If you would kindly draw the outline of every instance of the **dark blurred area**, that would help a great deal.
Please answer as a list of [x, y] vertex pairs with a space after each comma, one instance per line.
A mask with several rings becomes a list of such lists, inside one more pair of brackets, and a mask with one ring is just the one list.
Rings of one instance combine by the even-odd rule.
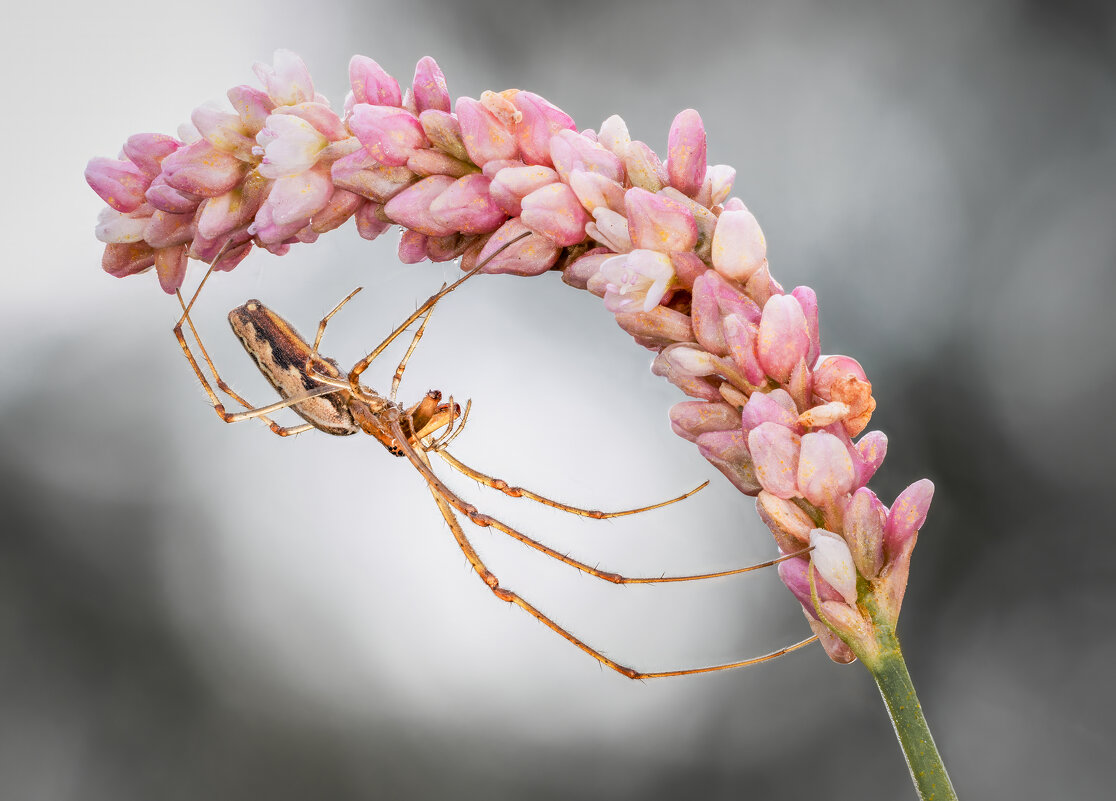
[[[336, 105], [350, 53], [368, 53], [405, 82], [417, 57], [436, 55], [456, 96], [514, 85], [541, 93], [590, 128], [614, 112], [661, 153], [673, 114], [693, 105], [708, 126], [711, 160], [738, 167], [737, 191], [765, 226], [774, 274], [787, 285], [811, 284], [821, 299], [824, 351], [856, 355], [872, 379], [891, 453], [873, 486], [886, 502], [923, 475], [938, 487], [916, 554], [899, 633], [929, 721], [961, 798], [1111, 798], [1116, 537], [1106, 501], [1116, 490], [1116, 429], [1108, 419], [1116, 387], [1116, 8], [1104, 2], [788, 3], [425, 3], [328, 3], [305, 25], [296, 4], [223, 11], [225, 25], [207, 28], [204, 10], [164, 35], [185, 51], [211, 54], [217, 76], [156, 95], [157, 83], [190, 62], [165, 63], [136, 3], [99, 13], [61, 26], [33, 13], [13, 61], [54, 76], [33, 45], [59, 36], [89, 60], [89, 75], [72, 75], [93, 143], [68, 144], [53, 180], [78, 198], [49, 257], [26, 204], [13, 211], [38, 271], [10, 275], [0, 425], [0, 798], [20, 800], [482, 798], [914, 798], [878, 693], [862, 668], [832, 666], [818, 648], [748, 671], [635, 685], [603, 669], [490, 596], [468, 571], [417, 477], [367, 444], [307, 437], [282, 442], [254, 424], [224, 427], [210, 413], [169, 333], [173, 304], [142, 278], [117, 283], [96, 271], [95, 197], [74, 181], [87, 157], [109, 154], [125, 136], [249, 78], [247, 66], [281, 45], [301, 52]], [[647, 373], [648, 356], [617, 331], [600, 305], [549, 277], [473, 283], [434, 315], [410, 387], [459, 386], [479, 402], [460, 452], [512, 481], [596, 508], [639, 504], [719, 476], [662, 422], [677, 393]], [[680, 592], [603, 589], [473, 531], [502, 577], [617, 658], [661, 669], [744, 658], [805, 636], [795, 602], [771, 576]], [[225, 329], [221, 312], [251, 296], [280, 299], [304, 330], [358, 282], [378, 281], [371, 311], [336, 321], [328, 336], [350, 363], [449, 273], [394, 264], [393, 242], [371, 246], [341, 232], [281, 261], [249, 261], [198, 306], [208, 346], [252, 398], [266, 398]], [[632, 526], [555, 522], [555, 516], [461, 489], [581, 557], [629, 572], [687, 572], [768, 558], [770, 545], [748, 502], [720, 485]], [[146, 69], [128, 72], [95, 42], [126, 34]], [[151, 123], [136, 109], [115, 113], [130, 97], [151, 98]], [[58, 115], [53, 94], [34, 87], [43, 115]], [[61, 298], [51, 272], [75, 283]]]

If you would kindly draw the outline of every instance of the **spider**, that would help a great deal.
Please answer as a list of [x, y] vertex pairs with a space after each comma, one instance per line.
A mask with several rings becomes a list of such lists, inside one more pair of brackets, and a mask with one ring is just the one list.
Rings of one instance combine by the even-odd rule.
[[[689, 576], [630, 577], [598, 569], [555, 550], [478, 509], [461, 498], [433, 472], [430, 456], [437, 455], [454, 469], [479, 482], [512, 497], [524, 497], [568, 513], [599, 519], [642, 513], [684, 500], [705, 487], [709, 481], [674, 499], [643, 507], [613, 512], [582, 509], [559, 502], [485, 474], [457, 460], [446, 448], [461, 432], [472, 408], [469, 400], [463, 410], [451, 397], [443, 404], [441, 391], [431, 390], [415, 404], [405, 407], [395, 399], [406, 367], [438, 302], [485, 268], [486, 260], [427, 299], [373, 350], [343, 374], [336, 361], [320, 356], [319, 349], [328, 322], [362, 289], [358, 287], [321, 319], [312, 346], [283, 318], [257, 300], [250, 300], [227, 315], [234, 332], [282, 400], [256, 408], [225, 383], [207, 352], [189, 315], [213, 269], [206, 273], [188, 304], [178, 292], [182, 314], [173, 330], [183, 352], [220, 418], [228, 423], [257, 418], [267, 424], [272, 432], [284, 437], [315, 429], [340, 437], [364, 432], [376, 438], [392, 455], [407, 459], [424, 479], [459, 548], [475, 572], [497, 598], [519, 607], [563, 638], [604, 665], [633, 680], [697, 674], [742, 667], [771, 660], [811, 643], [815, 636], [764, 655], [731, 663], [669, 671], [641, 672], [620, 664], [578, 638], [511, 589], [504, 587], [472, 547], [457, 515], [462, 515], [477, 526], [493, 528], [546, 555], [598, 579], [618, 584], [647, 584], [705, 580], [754, 571], [805, 553], [801, 552], [741, 568]], [[361, 375], [394, 340], [421, 318], [419, 325], [395, 371], [387, 398], [361, 383]], [[224, 407], [194, 355], [182, 330], [187, 325], [218, 388], [246, 409], [230, 414]], [[288, 407], [307, 422], [286, 428], [267, 415]]]

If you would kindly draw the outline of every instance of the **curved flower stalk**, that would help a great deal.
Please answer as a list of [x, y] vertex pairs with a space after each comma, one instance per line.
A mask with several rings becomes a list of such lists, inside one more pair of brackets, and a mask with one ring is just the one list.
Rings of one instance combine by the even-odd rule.
[[361, 236], [372, 240], [394, 224], [403, 228], [398, 255], [403, 262], [460, 260], [464, 271], [495, 253], [483, 272], [532, 276], [559, 269], [566, 284], [600, 295], [621, 328], [656, 355], [652, 368], [692, 398], [670, 409], [671, 425], [742, 492], [756, 498], [756, 507], [782, 554], [811, 551], [780, 563], [778, 570], [831, 659], [842, 664], [861, 658], [880, 683], [921, 794], [950, 798], [953, 792], [920, 713], [894, 635], [915, 544], [934, 493], [930, 480], [916, 481], [888, 507], [866, 486], [886, 455], [887, 437], [877, 430], [864, 433], [876, 404], [864, 368], [848, 355], [822, 355], [817, 294], [804, 285], [787, 292], [770, 272], [764, 235], [753, 213], [731, 192], [736, 171], [726, 165], [708, 165], [705, 129], [696, 110], [682, 111], [671, 125], [665, 162], [613, 115], [597, 130], [578, 130], [570, 116], [535, 93], [511, 90], [451, 101], [444, 75], [432, 58], [420, 59], [408, 91], [369, 58], [356, 56], [349, 65], [351, 89], [340, 117], [316, 91], [305, 67], [295, 54], [277, 51], [273, 66], [255, 66], [264, 89], [238, 86], [228, 92], [234, 112], [204, 106], [191, 116], [195, 129], [178, 138], [148, 133], [129, 138], [119, 159], [92, 159], [86, 179], [107, 204], [96, 233], [106, 245], [103, 267], [118, 277], [155, 268], [165, 292], [181, 286], [188, 258], [216, 261], [216, 269], [231, 270], [255, 245], [280, 254], [354, 218]]

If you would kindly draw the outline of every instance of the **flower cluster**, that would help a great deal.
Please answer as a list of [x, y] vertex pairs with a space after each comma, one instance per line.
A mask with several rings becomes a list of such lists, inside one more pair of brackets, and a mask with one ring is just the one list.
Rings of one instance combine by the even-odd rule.
[[905, 588], [911, 550], [929, 507], [934, 486], [925, 479], [904, 490], [889, 510], [866, 485], [886, 455], [887, 438], [877, 430], [861, 436], [876, 405], [861, 365], [847, 356], [821, 356], [817, 295], [804, 285], [787, 292], [769, 273], [765, 238], [753, 214], [731, 193], [735, 170], [723, 165], [708, 166], [704, 126], [696, 110], [680, 112], [671, 126], [665, 163], [615, 115], [595, 130], [578, 130], [571, 117], [535, 93], [513, 90], [451, 101], [444, 76], [432, 58], [421, 59], [408, 92], [372, 60], [358, 55], [349, 64], [351, 91], [339, 116], [316, 91], [301, 59], [279, 50], [273, 66], [255, 65], [264, 89], [240, 86], [227, 92], [234, 111], [200, 107], [180, 138], [142, 133], [127, 140], [121, 158], [91, 160], [85, 178], [108, 205], [96, 230], [106, 245], [103, 267], [118, 277], [155, 268], [165, 292], [180, 287], [189, 257], [232, 270], [255, 245], [279, 254], [355, 218], [360, 235], [372, 240], [394, 224], [403, 228], [398, 255], [403, 262], [460, 260], [464, 271], [491, 257], [483, 271], [531, 276], [558, 268], [567, 284], [595, 293], [635, 341], [657, 353], [652, 369], [693, 398], [671, 409], [671, 425], [743, 492], [756, 497], [758, 510], [783, 554], [803, 554], [780, 563], [779, 571], [833, 660], [852, 661], [849, 645], [870, 636], [866, 598], [894, 624]]

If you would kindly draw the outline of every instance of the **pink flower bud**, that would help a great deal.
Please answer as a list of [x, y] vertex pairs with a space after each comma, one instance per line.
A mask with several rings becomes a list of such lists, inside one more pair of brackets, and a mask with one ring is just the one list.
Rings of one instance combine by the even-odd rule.
[[296, 175], [316, 165], [321, 152], [328, 144], [328, 140], [311, 124], [296, 115], [274, 114], [268, 118], [267, 125], [258, 133], [256, 140], [265, 152], [257, 170], [265, 177], [275, 179]]
[[402, 96], [398, 82], [378, 65], [373, 59], [360, 55], [354, 55], [350, 61], [349, 68], [349, 77], [355, 103], [400, 107], [402, 102]]
[[152, 181], [144, 195], [147, 202], [155, 208], [172, 213], [186, 213], [197, 208], [203, 198], [189, 193], [185, 193], [171, 187], [167, 184], [164, 178], [160, 175]]
[[414, 230], [406, 229], [402, 233], [398, 247], [397, 256], [402, 264], [415, 264], [424, 261], [426, 257], [427, 236]]
[[560, 183], [552, 183], [536, 190], [522, 199], [521, 204], [522, 209], [521, 220], [529, 228], [555, 241], [559, 246], [568, 247], [583, 241], [586, 237], [586, 225], [590, 220], [574, 193], [567, 185]]
[[264, 86], [271, 100], [279, 105], [292, 105], [302, 102], [312, 101], [316, 98], [313, 84], [305, 64], [298, 55], [288, 50], [275, 50], [272, 67], [259, 62], [253, 65], [253, 71]]
[[188, 258], [186, 244], [181, 244], [177, 246], [164, 248], [156, 250], [155, 267], [161, 288], [168, 294], [173, 294], [182, 285], [186, 271]]
[[665, 378], [684, 392], [688, 396], [714, 402], [721, 402], [723, 398], [718, 388], [720, 381], [715, 383], [705, 378], [698, 378], [682, 373], [674, 367], [670, 359], [670, 352], [674, 347], [683, 347], [679, 345], [665, 347], [655, 358], [652, 364], [652, 374]]
[[359, 195], [349, 191], [335, 188], [327, 204], [311, 218], [311, 226], [313, 231], [320, 234], [338, 228], [354, 215], [360, 206], [368, 201]]
[[406, 168], [417, 175], [424, 177], [437, 174], [441, 174], [456, 178], [460, 178], [475, 172], [475, 166], [470, 163], [460, 161], [449, 155], [433, 148], [413, 150], [407, 159]]
[[873, 431], [864, 435], [856, 444], [854, 460], [857, 464], [857, 486], [863, 486], [867, 484], [883, 462], [886, 455], [888, 441], [886, 435], [881, 431]]
[[490, 179], [474, 172], [453, 182], [430, 203], [429, 213], [434, 222], [452, 231], [468, 234], [490, 233], [499, 228], [507, 216], [504, 211], [495, 204], [488, 195]]
[[784, 294], [783, 289], [771, 275], [766, 259], [745, 283], [745, 291], [756, 303], [762, 306], [773, 296]]
[[248, 133], [253, 135], [263, 128], [267, 118], [277, 106], [266, 93], [253, 87], [243, 85], [231, 88], [226, 94], [230, 102], [240, 118]]
[[469, 156], [462, 137], [461, 128], [456, 116], [445, 111], [434, 109], [427, 109], [419, 114], [419, 120], [430, 142], [441, 151], [461, 161], [469, 161]]
[[392, 167], [381, 165], [366, 151], [361, 149], [332, 163], [331, 176], [336, 187], [354, 192], [379, 203], [385, 203], [411, 184], [415, 179], [416, 175], [404, 167]]
[[856, 580], [857, 575], [850, 551], [843, 538], [839, 535], [824, 529], [815, 528], [810, 533], [811, 556], [817, 574], [833, 587], [850, 606], [855, 605], [857, 598]]
[[[813, 607], [809, 576], [809, 560], [801, 557], [796, 557], [779, 563], [777, 567], [779, 577], [800, 602], [811, 619], [817, 620], [817, 615]], [[843, 600], [843, 596], [826, 581], [815, 569], [815, 586], [820, 602]]]
[[766, 259], [766, 243], [761, 229], [753, 214], [746, 209], [731, 211], [727, 209], [719, 216], [712, 243], [712, 265], [722, 276], [739, 281], [747, 281], [759, 269]]
[[106, 245], [102, 259], [102, 267], [105, 272], [114, 277], [123, 277], [140, 273], [148, 269], [154, 265], [156, 256], [155, 251], [145, 242], [110, 244]]
[[658, 192], [670, 183], [666, 169], [652, 149], [643, 142], [637, 140], [630, 143], [622, 157], [627, 177], [632, 186], [654, 193]]
[[133, 211], [145, 202], [145, 193], [151, 180], [138, 166], [127, 161], [104, 158], [94, 158], [89, 161], [84, 174], [88, 184], [109, 206], [118, 211], [126, 213]]
[[672, 350], [668, 357], [676, 370], [684, 374], [697, 377], [719, 374], [720, 369], [715, 357], [701, 349], [689, 347], [681, 347]]
[[494, 202], [510, 216], [519, 216], [522, 212], [521, 202], [523, 198], [544, 186], [555, 183], [559, 180], [558, 173], [549, 167], [537, 166], [524, 166], [506, 167], [496, 172], [489, 190]]
[[270, 208], [273, 222], [282, 227], [300, 220], [304, 224], [327, 204], [334, 189], [327, 169], [311, 169], [275, 181], [263, 205]]
[[849, 664], [857, 659], [851, 648], [832, 630], [824, 623], [804, 611], [808, 624], [829, 658], [837, 664]]
[[737, 430], [702, 433], [698, 436], [696, 442], [700, 453], [723, 474], [740, 492], [754, 497], [761, 490], [742, 431]]
[[790, 377], [791, 372], [808, 351], [810, 343], [806, 320], [801, 307], [793, 296], [780, 295], [771, 297], [764, 306], [760, 323], [757, 351], [760, 362], [767, 374], [780, 383], [786, 383]]
[[[567, 265], [563, 272], [563, 282], [578, 289], [587, 289], [589, 280], [598, 273], [602, 264], [616, 255], [604, 248], [595, 248]], [[602, 289], [602, 297], [606, 290]]]
[[852, 460], [847, 449], [840, 439], [827, 432], [813, 432], [803, 435], [801, 442], [801, 451], [798, 465], [797, 484], [802, 495], [811, 503], [819, 507], [829, 507], [853, 489], [855, 480], [855, 473]]
[[274, 111], [274, 116], [292, 116], [301, 119], [309, 124], [330, 142], [339, 142], [353, 137], [338, 115], [327, 104], [319, 102], [307, 102], [295, 105], [279, 107]]
[[759, 516], [771, 531], [780, 550], [784, 553], [792, 553], [805, 548], [809, 541], [811, 531], [815, 528], [815, 523], [808, 515], [792, 502], [761, 491], [757, 497], [756, 506]]
[[468, 244], [472, 241], [473, 237], [460, 234], [456, 234], [443, 237], [427, 237], [426, 248], [426, 257], [431, 261], [437, 263], [453, 260], [462, 255]]
[[683, 193], [691, 197], [695, 196], [701, 188], [706, 174], [706, 155], [707, 151], [706, 134], [700, 115], [693, 109], [686, 109], [676, 116], [671, 126], [668, 138], [668, 160], [667, 165], [670, 184]]
[[383, 209], [382, 205], [373, 202], [369, 202], [359, 208], [356, 214], [356, 222], [359, 235], [366, 240], [374, 240], [393, 226], [391, 222], [382, 219]]
[[664, 196], [654, 194], [634, 186], [625, 193], [625, 206], [630, 238], [635, 248], [653, 250], [665, 253], [692, 250], [697, 242], [697, 227], [693, 216], [684, 206]]
[[866, 487], [861, 487], [851, 497], [845, 509], [843, 519], [843, 533], [858, 571], [869, 580], [875, 578], [883, 567], [884, 553], [883, 548], [884, 532], [887, 510], [872, 491]]
[[277, 255], [283, 255], [286, 251], [279, 247], [298, 234], [305, 224], [303, 218], [299, 217], [285, 223], [277, 222], [274, 217], [275, 207], [265, 201], [257, 212], [248, 230], [258, 243]]
[[614, 182], [621, 182], [625, 179], [621, 160], [609, 150], [572, 130], [561, 130], [551, 138], [549, 145], [550, 155], [555, 168], [564, 182], [568, 182], [571, 172], [576, 170], [599, 175]]
[[248, 130], [238, 114], [226, 111], [212, 104], [206, 104], [195, 109], [191, 115], [191, 121], [203, 137], [218, 149], [231, 154], [243, 161], [252, 159], [252, 152], [256, 143], [252, 132]]
[[731, 192], [736, 175], [736, 171], [733, 167], [721, 164], [708, 167], [706, 178], [710, 185], [710, 195], [709, 202], [710, 206], [721, 204]]
[[763, 422], [748, 433], [747, 439], [758, 480], [765, 490], [778, 497], [788, 500], [799, 495], [797, 480], [801, 442], [799, 435], [779, 424], [770, 422]]
[[175, 138], [163, 134], [147, 133], [134, 135], [128, 138], [123, 147], [124, 155], [144, 173], [150, 178], [154, 179], [161, 172], [161, 163], [165, 157], [183, 145]]
[[787, 392], [781, 389], [776, 389], [770, 392], [753, 392], [749, 397], [741, 412], [741, 421], [743, 430], [746, 434], [763, 423], [773, 423], [794, 431], [796, 424], [796, 409], [793, 401]]
[[617, 115], [612, 115], [601, 124], [597, 139], [600, 144], [622, 159], [624, 158], [628, 147], [632, 141], [626, 123]]
[[692, 289], [696, 280], [709, 270], [707, 266], [694, 252], [676, 252], [669, 253], [671, 262], [674, 268], [679, 286], [686, 289]]
[[516, 242], [497, 254], [496, 251], [505, 244], [530, 231], [519, 219], [509, 219], [488, 240], [479, 254], [478, 260], [483, 261], [491, 255], [496, 254], [482, 272], [490, 274], [502, 274], [507, 273], [524, 276], [540, 275], [550, 269], [558, 259], [561, 249], [553, 240], [536, 233]]
[[451, 108], [451, 99], [445, 77], [435, 60], [429, 56], [425, 56], [417, 62], [412, 85], [412, 89], [417, 110], [421, 112], [431, 109], [445, 112], [449, 112]]
[[696, 336], [710, 351], [722, 355], [728, 354], [728, 346], [723, 329], [723, 317], [733, 314], [758, 323], [761, 315], [759, 308], [751, 299], [712, 270], [707, 270], [695, 280], [693, 286], [692, 314]]
[[349, 118], [349, 128], [371, 155], [382, 164], [390, 166], [401, 166], [406, 164], [408, 158], [415, 149], [428, 147], [430, 143], [420, 122], [407, 111], [390, 107], [359, 104], [354, 107]]
[[888, 516], [884, 534], [884, 548], [887, 560], [894, 558], [917, 532], [925, 522], [934, 492], [934, 484], [928, 479], [921, 479], [908, 487], [897, 497]]
[[597, 173], [578, 170], [573, 170], [568, 176], [568, 184], [577, 196], [583, 207], [591, 214], [599, 207], [606, 208], [618, 213], [623, 213], [625, 209], [625, 191], [621, 184]]
[[672, 429], [677, 435], [691, 442], [696, 442], [698, 435], [715, 431], [731, 431], [739, 429], [739, 414], [735, 408], [723, 402], [685, 401], [673, 405], [669, 412]]
[[798, 286], [790, 294], [799, 302], [804, 314], [810, 339], [810, 347], [805, 358], [807, 367], [814, 367], [820, 355], [820, 333], [817, 296], [813, 289], [806, 286]]
[[120, 244], [140, 242], [144, 240], [144, 234], [151, 220], [151, 208], [145, 205], [133, 213], [125, 214], [108, 207], [104, 208], [98, 216], [98, 221], [95, 231], [95, 235], [98, 240], [107, 244], [115, 243]]
[[551, 138], [560, 131], [565, 129], [576, 131], [574, 121], [567, 114], [538, 95], [525, 91], [518, 91], [511, 97], [511, 101], [522, 116], [517, 129], [519, 150], [525, 163], [529, 165], [536, 164], [551, 166], [550, 147]]
[[156, 210], [152, 215], [144, 232], [144, 240], [156, 250], [174, 247], [191, 242], [194, 235], [194, 214], [170, 214]]
[[482, 166], [488, 161], [500, 159], [515, 159], [519, 154], [519, 148], [515, 136], [481, 103], [471, 98], [461, 97], [456, 100], [456, 111], [463, 141], [469, 157], [475, 164]]
[[760, 387], [766, 380], [766, 374], [760, 363], [756, 349], [758, 338], [758, 326], [743, 320], [735, 314], [729, 314], [722, 320], [722, 327], [729, 352], [741, 375], [754, 387]]
[[248, 167], [232, 155], [217, 149], [204, 139], [185, 146], [166, 156], [162, 163], [162, 176], [168, 185], [181, 191], [205, 197], [214, 197], [230, 190], [240, 183]]
[[394, 222], [419, 233], [431, 236], [443, 236], [457, 232], [452, 225], [443, 223], [433, 217], [430, 211], [431, 205], [437, 197], [455, 183], [454, 179], [448, 176], [436, 175], [425, 178], [392, 197], [384, 206], [385, 214]]
[[605, 207], [597, 207], [593, 212], [594, 222], [587, 224], [586, 232], [589, 236], [617, 253], [626, 253], [633, 249], [632, 243], [629, 236], [627, 218]]
[[672, 344], [684, 342], [692, 342], [692, 333], [689, 316], [662, 306], [656, 306], [648, 311], [616, 312], [616, 322], [622, 329], [633, 336], [640, 345], [655, 351]]

